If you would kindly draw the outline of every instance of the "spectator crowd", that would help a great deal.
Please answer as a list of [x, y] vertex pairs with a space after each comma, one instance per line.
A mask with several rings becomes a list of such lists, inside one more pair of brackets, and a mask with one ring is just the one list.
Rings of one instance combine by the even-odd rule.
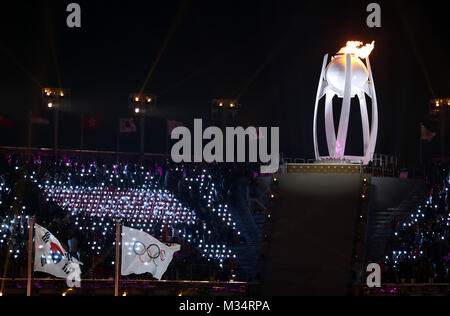
[[450, 227], [449, 194], [450, 181], [448, 168], [439, 166], [440, 176], [434, 175], [435, 182], [431, 184], [429, 195], [424, 205], [420, 206], [404, 223], [393, 219], [393, 235], [388, 242], [386, 259], [382, 268], [384, 274], [383, 283], [450, 283]]
[[[182, 250], [176, 255], [165, 277], [172, 279], [214, 279], [228, 280], [239, 267], [237, 255], [233, 252], [233, 247], [243, 244], [245, 240], [238, 229], [231, 210], [233, 174], [233, 169], [227, 166], [194, 164], [174, 164], [164, 159], [151, 159], [141, 162], [85, 160], [81, 159], [43, 159], [38, 156], [24, 158], [20, 156], [8, 155], [2, 158], [0, 169], [0, 273], [9, 277], [22, 277], [26, 275], [27, 248], [29, 221], [32, 215], [36, 222], [53, 233], [69, 252], [83, 263], [84, 277], [101, 279], [112, 276], [114, 267], [114, 253], [116, 220], [120, 220], [123, 225], [142, 230], [167, 243], [180, 243]], [[193, 271], [199, 271], [195, 276]]]

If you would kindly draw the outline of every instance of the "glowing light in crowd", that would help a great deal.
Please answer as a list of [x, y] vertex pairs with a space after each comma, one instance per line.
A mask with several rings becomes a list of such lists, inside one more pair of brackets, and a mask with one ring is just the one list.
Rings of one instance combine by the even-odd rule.
[[[445, 240], [445, 234], [450, 224], [450, 213], [440, 216], [439, 221], [442, 229], [434, 231], [420, 231], [420, 226], [426, 224], [427, 222], [425, 214], [427, 211], [432, 213], [436, 212], [437, 206], [433, 202], [433, 196], [431, 193], [429, 198], [425, 205], [419, 207], [415, 213], [411, 214], [410, 219], [399, 226], [404, 230], [405, 229], [414, 227], [417, 235], [417, 240], [418, 246], [413, 249], [406, 244], [404, 245], [404, 249], [394, 250], [391, 256], [385, 256], [386, 263], [392, 262], [396, 268], [398, 264], [404, 258], [410, 260], [420, 260], [424, 254], [423, 248], [425, 245], [425, 239], [437, 241], [438, 240]], [[448, 191], [448, 187], [445, 187], [437, 193], [438, 198], [444, 198]], [[393, 233], [396, 237], [400, 237], [398, 232]]]
[[[227, 259], [236, 257], [228, 247], [220, 242], [208, 242], [211, 232], [207, 224], [201, 222], [194, 210], [180, 202], [172, 193], [162, 188], [160, 183], [142, 166], [131, 171], [130, 165], [123, 165], [121, 171], [118, 165], [110, 167], [93, 164], [78, 164], [77, 168], [73, 169], [73, 162], [59, 162], [61, 168], [68, 168], [57, 177], [50, 179], [40, 177], [34, 168], [25, 173], [24, 178], [36, 184], [45, 194], [47, 201], [54, 201], [61, 209], [66, 210], [70, 213], [69, 221], [80, 231], [86, 231], [101, 238], [88, 241], [88, 248], [92, 253], [98, 255], [104, 251], [105, 240], [115, 240], [115, 227], [114, 222], [116, 218], [121, 218], [124, 225], [161, 236], [165, 227], [168, 227], [171, 237], [176, 235], [199, 248], [203, 257], [221, 264]], [[211, 213], [239, 234], [227, 204], [216, 201], [216, 191], [217, 186], [211, 174], [202, 169], [185, 179], [191, 187], [196, 186], [199, 190], [201, 199]], [[29, 218], [25, 215], [26, 207], [22, 206], [20, 215], [13, 217], [6, 216], [0, 228], [0, 244], [7, 243], [11, 235], [10, 228], [19, 224], [22, 231], [27, 227]], [[0, 182], [0, 197], [2, 192], [12, 193], [4, 182]], [[17, 259], [22, 252], [18, 249], [11, 252]], [[100, 174], [104, 176], [100, 178], [95, 177]], [[39, 166], [40, 160], [35, 166]]]

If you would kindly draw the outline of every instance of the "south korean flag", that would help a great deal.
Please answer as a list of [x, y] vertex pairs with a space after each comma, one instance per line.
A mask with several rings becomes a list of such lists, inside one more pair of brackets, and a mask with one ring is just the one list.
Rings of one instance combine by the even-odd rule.
[[80, 277], [81, 273], [80, 267], [81, 263], [66, 251], [63, 248], [57, 238], [44, 228], [39, 225], [35, 224], [35, 250], [34, 271], [47, 273], [59, 278], [67, 279], [69, 287], [79, 287], [81, 281]]

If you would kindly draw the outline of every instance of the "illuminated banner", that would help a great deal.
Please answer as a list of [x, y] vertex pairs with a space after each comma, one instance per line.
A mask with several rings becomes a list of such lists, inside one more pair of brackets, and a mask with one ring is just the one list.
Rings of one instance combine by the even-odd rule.
[[49, 125], [50, 123], [49, 119], [46, 117], [42, 115], [31, 114], [30, 120], [32, 124], [43, 125]]
[[120, 133], [129, 133], [136, 132], [137, 130], [135, 123], [133, 118], [122, 118], [124, 119], [120, 119]]
[[96, 116], [83, 116], [83, 129], [86, 131], [94, 131], [99, 129], [100, 123], [100, 117]]

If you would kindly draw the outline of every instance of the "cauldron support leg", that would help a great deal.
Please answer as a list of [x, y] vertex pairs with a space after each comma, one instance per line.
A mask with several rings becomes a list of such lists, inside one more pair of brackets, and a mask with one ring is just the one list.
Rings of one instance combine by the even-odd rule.
[[343, 100], [340, 120], [337, 140], [336, 145], [336, 156], [340, 158], [340, 159], [344, 159], [349, 122], [351, 100], [352, 94], [351, 96], [352, 87], [351, 83], [352, 73], [352, 68], [351, 70], [352, 63], [350, 54], [346, 54], [346, 62], [345, 81], [344, 96]]
[[363, 136], [364, 149], [363, 154], [365, 158], [367, 154], [370, 138], [370, 133], [369, 122], [367, 104], [364, 92], [360, 92], [358, 95], [360, 105], [361, 113], [362, 124]]
[[325, 110], [325, 124], [327, 141], [328, 147], [329, 155], [331, 158], [335, 157], [336, 135], [335, 127], [334, 123], [333, 104], [333, 98], [335, 94], [331, 92], [326, 93]]
[[325, 72], [328, 59], [328, 55], [327, 53], [324, 57], [323, 62], [319, 83], [316, 97], [314, 114], [313, 125], [313, 136], [314, 148], [316, 160], [320, 160], [320, 155], [318, 147], [317, 136], [317, 119], [318, 107], [320, 99], [323, 93], [324, 87]]

